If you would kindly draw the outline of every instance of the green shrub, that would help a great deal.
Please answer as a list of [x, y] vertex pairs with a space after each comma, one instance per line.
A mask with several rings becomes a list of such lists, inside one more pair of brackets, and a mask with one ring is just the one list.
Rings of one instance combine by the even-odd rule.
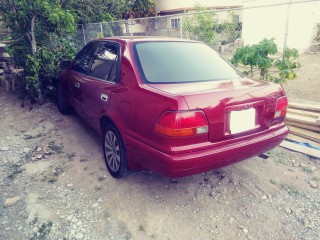
[[[295, 72], [296, 68], [300, 67], [300, 64], [296, 61], [299, 56], [297, 49], [293, 49], [285, 48], [282, 58], [276, 58], [274, 55], [278, 53], [277, 47], [273, 39], [264, 39], [257, 44], [251, 45], [247, 45], [243, 47], [237, 49], [234, 55], [231, 60], [231, 63], [237, 66], [240, 64], [250, 69], [243, 72], [246, 75], [254, 76], [254, 68], [258, 68], [260, 73], [260, 79], [281, 83], [290, 80], [297, 78]], [[269, 70], [273, 68], [275, 71], [271, 72]]]

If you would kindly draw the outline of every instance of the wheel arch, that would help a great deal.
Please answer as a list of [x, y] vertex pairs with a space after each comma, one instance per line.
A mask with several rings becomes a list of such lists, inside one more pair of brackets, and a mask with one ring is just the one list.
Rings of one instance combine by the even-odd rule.
[[130, 170], [137, 171], [142, 169], [132, 158], [132, 154], [130, 153], [130, 149], [127, 149], [127, 147], [126, 142], [127, 142], [123, 133], [125, 131], [125, 127], [121, 128], [122, 127], [121, 124], [117, 124], [114, 122], [117, 122], [110, 117], [111, 116], [106, 115], [102, 115], [100, 119], [100, 130], [102, 137], [103, 135], [104, 127], [109, 124], [111, 124], [118, 130], [123, 141], [126, 149], [127, 156], [128, 166]]
[[100, 119], [100, 133], [103, 134], [104, 128], [106, 125], [110, 124], [114, 125], [118, 130], [118, 128], [114, 122], [111, 118], [105, 115], [103, 115]]

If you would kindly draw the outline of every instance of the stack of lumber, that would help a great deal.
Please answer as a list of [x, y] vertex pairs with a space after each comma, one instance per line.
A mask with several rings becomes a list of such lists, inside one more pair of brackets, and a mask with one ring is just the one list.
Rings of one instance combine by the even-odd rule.
[[[289, 140], [300, 143], [307, 143], [315, 147], [320, 148], [320, 103], [318, 102], [304, 101], [295, 101], [289, 102], [289, 106], [286, 117], [286, 124], [288, 125], [290, 133], [287, 138]], [[282, 146], [298, 152], [302, 152], [311, 156], [317, 157], [319, 158], [320, 154], [320, 150], [314, 149], [300, 145], [285, 141], [280, 145]]]
[[291, 126], [295, 126], [301, 128], [317, 132], [320, 132], [320, 103], [312, 102], [312, 104], [309, 102], [307, 103], [289, 102], [289, 106], [286, 117], [286, 121], [287, 125]]

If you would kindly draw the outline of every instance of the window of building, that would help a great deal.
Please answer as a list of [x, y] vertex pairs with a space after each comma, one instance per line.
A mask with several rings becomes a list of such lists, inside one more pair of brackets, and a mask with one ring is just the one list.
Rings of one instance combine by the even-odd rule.
[[178, 18], [176, 19], [171, 19], [171, 28], [180, 28], [180, 19]]

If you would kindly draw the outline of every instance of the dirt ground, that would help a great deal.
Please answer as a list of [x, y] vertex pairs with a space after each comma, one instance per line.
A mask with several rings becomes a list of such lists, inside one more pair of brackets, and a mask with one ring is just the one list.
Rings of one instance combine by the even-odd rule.
[[320, 54], [300, 54], [298, 62], [302, 65], [297, 71], [297, 79], [288, 81], [283, 86], [289, 99], [300, 99], [320, 102]]
[[62, 116], [52, 102], [39, 106], [21, 108], [19, 101], [13, 93], [4, 93], [3, 84], [0, 88], [0, 239], [120, 239], [146, 240], [151, 239], [167, 240], [188, 239], [320, 239], [320, 159], [316, 159], [278, 147], [271, 151], [268, 160], [256, 157], [215, 171], [179, 179], [169, 179], [148, 171], [133, 173], [124, 179], [116, 180], [108, 174], [102, 154], [101, 138], [76, 115]]

